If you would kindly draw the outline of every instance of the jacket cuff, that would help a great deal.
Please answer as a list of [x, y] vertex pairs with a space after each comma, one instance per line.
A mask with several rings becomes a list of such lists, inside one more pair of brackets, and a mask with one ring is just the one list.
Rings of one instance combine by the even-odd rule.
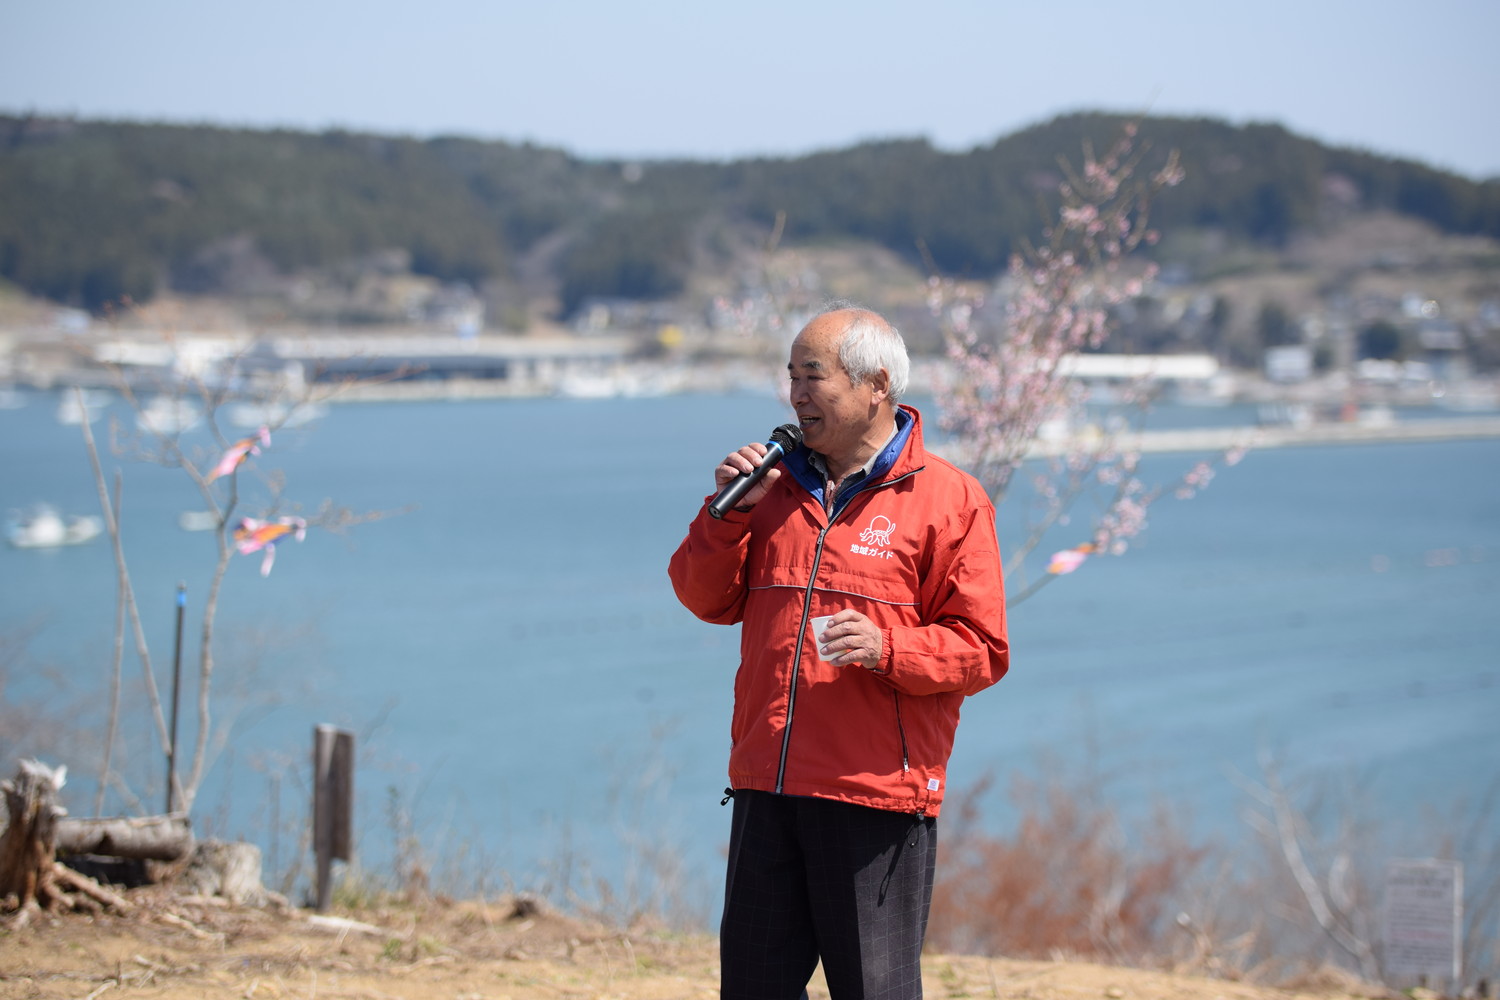
[[881, 629], [881, 636], [882, 647], [879, 661], [876, 666], [868, 668], [872, 673], [883, 676], [891, 674], [893, 655], [890, 629]]

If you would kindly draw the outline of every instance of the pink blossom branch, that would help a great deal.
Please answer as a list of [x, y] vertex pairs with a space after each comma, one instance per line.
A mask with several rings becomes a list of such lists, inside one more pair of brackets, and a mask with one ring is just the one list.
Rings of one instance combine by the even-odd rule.
[[[1060, 207], [1040, 246], [1027, 245], [1014, 255], [1001, 290], [1004, 297], [1003, 319], [987, 326], [984, 295], [946, 279], [929, 279], [928, 306], [946, 333], [952, 377], [944, 388], [943, 426], [960, 442], [967, 464], [999, 505], [1007, 498], [1018, 471], [1048, 422], [1074, 422], [1088, 402], [1088, 387], [1066, 374], [1068, 357], [1103, 346], [1111, 327], [1110, 310], [1140, 294], [1155, 274], [1154, 264], [1127, 260], [1140, 247], [1157, 241], [1149, 222], [1149, 208], [1156, 192], [1181, 182], [1183, 174], [1176, 152], [1149, 178], [1136, 177], [1144, 154], [1132, 123], [1100, 157], [1086, 144], [1080, 168], [1061, 160]], [[1139, 455], [1118, 450], [1112, 433], [1075, 441], [1066, 454], [1033, 478], [1038, 508], [1030, 517], [1021, 543], [1006, 554], [1011, 605], [1019, 604], [1059, 574], [1051, 571], [1028, 583], [1024, 561], [1051, 528], [1067, 523], [1072, 507], [1097, 484], [1112, 491], [1090, 528], [1087, 551], [1063, 563], [1071, 571], [1090, 555], [1120, 555], [1146, 526], [1148, 510], [1166, 488], [1146, 486], [1137, 475]], [[1201, 463], [1172, 488], [1172, 494], [1186, 499], [1207, 486], [1213, 475], [1212, 463]], [[1131, 401], [1144, 409], [1146, 398], [1138, 386]]]

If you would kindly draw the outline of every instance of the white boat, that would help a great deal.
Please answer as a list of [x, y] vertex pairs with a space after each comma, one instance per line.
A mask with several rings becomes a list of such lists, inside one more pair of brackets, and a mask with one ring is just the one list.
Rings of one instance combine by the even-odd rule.
[[47, 548], [83, 544], [102, 534], [103, 526], [101, 518], [89, 515], [64, 517], [53, 507], [39, 504], [31, 513], [13, 520], [7, 527], [7, 539], [12, 546], [19, 548]]
[[203, 531], [214, 530], [219, 527], [219, 517], [214, 511], [200, 510], [190, 510], [180, 512], [177, 519], [179, 528], [185, 531]]
[[566, 398], [581, 399], [593, 399], [616, 398], [624, 395], [624, 386], [620, 379], [612, 375], [578, 373], [565, 376], [558, 380], [556, 387], [557, 394]]
[[656, 397], [683, 390], [688, 376], [678, 371], [641, 367], [621, 368], [601, 373], [574, 372], [561, 376], [555, 384], [555, 394], [567, 398], [583, 399]]
[[1228, 372], [1220, 372], [1207, 379], [1200, 380], [1182, 381], [1177, 384], [1173, 398], [1178, 405], [1200, 407], [1218, 407], [1227, 406], [1234, 402], [1239, 390], [1237, 378]]
[[1306, 403], [1286, 402], [1269, 402], [1259, 405], [1257, 412], [1257, 424], [1264, 427], [1289, 427], [1301, 429], [1309, 427], [1315, 422], [1316, 415], [1312, 407]]
[[234, 403], [227, 408], [227, 415], [231, 424], [239, 428], [248, 429], [266, 426], [274, 428], [287, 428], [301, 426], [326, 415], [328, 411], [327, 406], [321, 403], [307, 402], [291, 404], [279, 402], [247, 402]]
[[183, 433], [198, 425], [202, 419], [201, 408], [189, 400], [164, 396], [159, 396], [152, 399], [138, 414], [136, 427], [143, 432], [171, 435]]
[[93, 423], [100, 415], [110, 400], [110, 394], [99, 390], [80, 389], [78, 390], [64, 390], [59, 399], [56, 414], [59, 423], [69, 426], [78, 426], [86, 422]]
[[1440, 408], [1451, 411], [1466, 413], [1486, 413], [1500, 411], [1500, 381], [1487, 381], [1475, 379], [1463, 381], [1442, 388], [1434, 392], [1434, 404]]

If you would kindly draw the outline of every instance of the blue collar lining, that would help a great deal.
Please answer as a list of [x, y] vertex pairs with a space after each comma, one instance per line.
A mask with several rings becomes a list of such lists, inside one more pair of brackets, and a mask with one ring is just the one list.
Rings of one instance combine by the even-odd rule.
[[[846, 505], [853, 496], [879, 482], [897, 461], [909, 438], [915, 423], [912, 414], [899, 406], [895, 411], [896, 433], [894, 437], [877, 458], [869, 474], [859, 481], [856, 488], [841, 495], [839, 509]], [[810, 462], [811, 451], [803, 444], [785, 457], [784, 464], [799, 484], [811, 494], [821, 505], [826, 507], [825, 493], [826, 481], [821, 473]]]

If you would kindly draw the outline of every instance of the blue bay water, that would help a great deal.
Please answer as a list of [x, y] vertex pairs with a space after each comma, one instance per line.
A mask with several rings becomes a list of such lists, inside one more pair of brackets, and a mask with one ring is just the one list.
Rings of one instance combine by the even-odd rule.
[[[375, 869], [396, 852], [390, 802], [413, 813], [429, 853], [486, 858], [493, 886], [556, 887], [562, 861], [621, 886], [646, 851], [667, 850], [709, 912], [728, 824], [721, 798], [738, 630], [699, 623], [675, 602], [664, 569], [726, 451], [786, 419], [771, 395], [339, 405], [312, 427], [281, 432], [253, 469], [284, 471], [286, 502], [399, 514], [280, 546], [271, 576], [259, 576], [259, 556], [234, 557], [221, 599], [217, 719], [240, 719], [198, 802], [199, 827], [258, 841], [285, 868], [294, 838], [274, 828], [302, 811], [312, 727], [327, 722], [356, 732], [359, 853]], [[1194, 500], [1158, 502], [1149, 529], [1122, 558], [1095, 559], [1012, 610], [1012, 675], [966, 705], [949, 783], [960, 790], [986, 773], [1042, 775], [1047, 757], [1094, 761], [1126, 816], [1165, 800], [1205, 835], [1244, 836], [1237, 774], [1258, 778], [1260, 753], [1275, 754], [1288, 776], [1367, 783], [1385, 821], [1478, 798], [1495, 783], [1500, 756], [1500, 441], [1284, 449], [1253, 452]], [[116, 583], [106, 543], [51, 551], [0, 550], [0, 634], [9, 652], [8, 706], [106, 701]], [[181, 473], [105, 455], [106, 475], [122, 470], [125, 547], [146, 616], [158, 684], [169, 684], [174, 588], [188, 585], [187, 665], [196, 664], [196, 622], [214, 555], [211, 535], [180, 531], [177, 513], [202, 506]], [[0, 411], [0, 513], [46, 500], [73, 514], [99, 510], [79, 429], [55, 421], [56, 396], [35, 393], [23, 409]], [[162, 780], [159, 753], [135, 749], [125, 769], [138, 788]], [[69, 804], [76, 816], [91, 812], [93, 760], [67, 761], [82, 781]], [[1235, 411], [1175, 411], [1162, 422], [1237, 421]], [[1147, 478], [1170, 478], [1189, 460], [1169, 455], [1147, 461]], [[197, 731], [189, 676], [181, 716], [187, 740]], [[137, 713], [124, 734], [139, 747], [149, 731]], [[1058, 528], [1041, 553], [1084, 540]], [[1015, 514], [1002, 511], [1002, 546], [1013, 545]], [[247, 485], [247, 510], [258, 511], [269, 494]]]

